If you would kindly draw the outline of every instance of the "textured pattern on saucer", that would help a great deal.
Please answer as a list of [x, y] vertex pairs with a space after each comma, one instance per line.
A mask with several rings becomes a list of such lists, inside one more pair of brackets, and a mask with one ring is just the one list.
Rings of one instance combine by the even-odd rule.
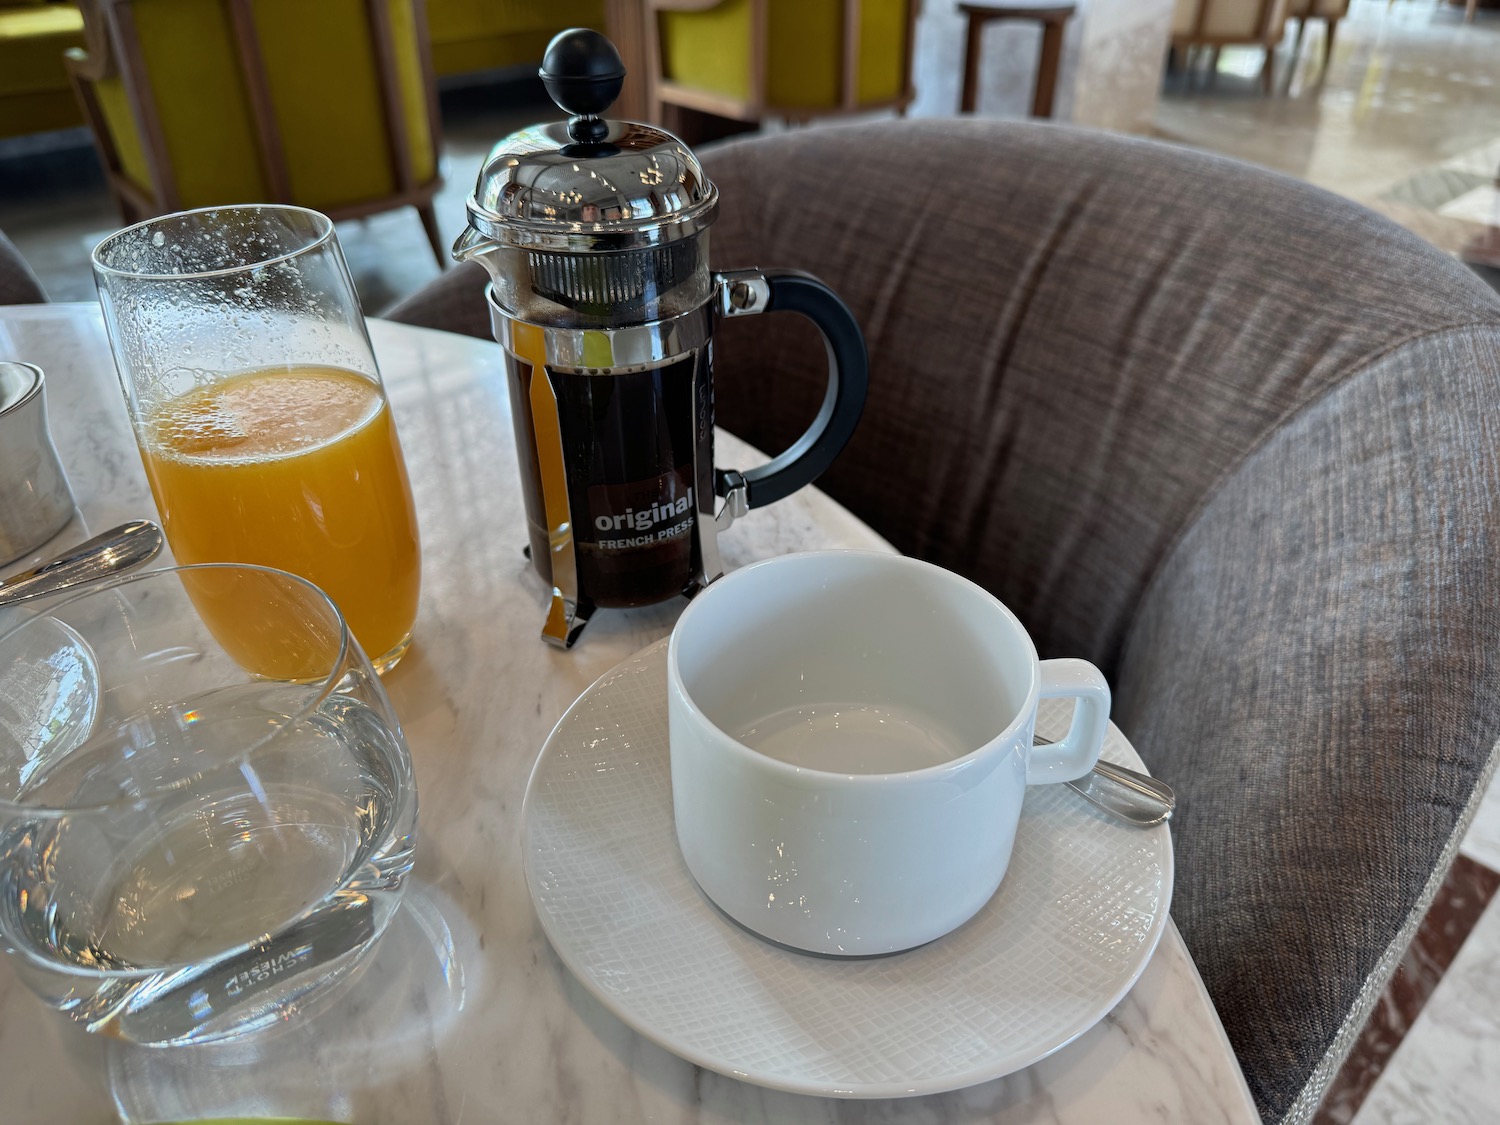
[[[726, 919], [696, 887], [677, 849], [671, 809], [664, 642], [629, 659], [599, 680], [562, 719], [544, 746], [527, 790], [524, 839], [526, 875], [539, 918], [557, 953], [588, 989], [629, 1025], [669, 1050], [712, 1070], [775, 1088], [836, 1096], [887, 1097], [959, 1088], [1027, 1066], [1080, 1034], [1108, 1012], [1142, 971], [1165, 925], [1172, 881], [1171, 843], [1165, 826], [1145, 831], [1115, 823], [1060, 785], [1029, 790], [1009, 870], [995, 896], [973, 920], [929, 946], [887, 957], [846, 961], [801, 954], [768, 944]], [[1137, 769], [1140, 761], [1112, 726], [1104, 756]], [[1038, 721], [1043, 736], [1062, 734], [1066, 704], [1049, 703]]]

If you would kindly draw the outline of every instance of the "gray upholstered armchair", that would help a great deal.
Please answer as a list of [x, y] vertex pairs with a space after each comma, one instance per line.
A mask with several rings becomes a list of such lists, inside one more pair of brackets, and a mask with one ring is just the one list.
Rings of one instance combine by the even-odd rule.
[[18, 250], [2, 231], [0, 231], [0, 304], [41, 303], [47, 299], [40, 283]]
[[[977, 579], [1019, 612], [1045, 655], [1086, 655], [1104, 667], [1116, 689], [1116, 719], [1151, 768], [1178, 788], [1176, 917], [1267, 1120], [1307, 1120], [1395, 965], [1455, 849], [1491, 767], [1500, 726], [1500, 445], [1491, 422], [1500, 392], [1500, 301], [1456, 263], [1373, 213], [1319, 190], [1248, 166], [1144, 141], [1050, 127], [960, 119], [807, 130], [730, 143], [705, 159], [724, 199], [712, 246], [718, 266], [791, 265], [817, 273], [847, 299], [865, 328], [871, 353], [870, 401], [858, 432], [820, 484], [899, 547]], [[817, 409], [823, 373], [796, 317], [725, 322], [718, 383], [720, 422], [766, 449], [780, 449]], [[485, 335], [480, 273], [456, 270], [394, 315]]]

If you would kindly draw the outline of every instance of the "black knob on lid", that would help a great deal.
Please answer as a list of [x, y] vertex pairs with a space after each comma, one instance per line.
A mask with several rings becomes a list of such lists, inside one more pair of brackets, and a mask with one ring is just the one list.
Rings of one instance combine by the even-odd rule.
[[598, 143], [608, 134], [608, 126], [601, 116], [613, 103], [621, 92], [626, 72], [618, 51], [606, 36], [589, 28], [573, 28], [559, 33], [548, 44], [539, 73], [549, 95], [558, 106], [570, 114], [569, 135], [579, 144]]

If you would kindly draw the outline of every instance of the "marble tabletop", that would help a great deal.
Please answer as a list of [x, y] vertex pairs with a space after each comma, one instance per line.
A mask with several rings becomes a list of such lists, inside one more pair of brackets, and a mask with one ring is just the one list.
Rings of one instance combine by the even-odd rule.
[[[538, 640], [547, 593], [520, 551], [526, 539], [500, 350], [488, 342], [377, 321], [369, 325], [408, 461], [421, 527], [424, 583], [413, 648], [385, 681], [411, 747], [422, 805], [418, 858], [405, 903], [360, 980], [327, 1011], [227, 1045], [150, 1050], [75, 1031], [29, 995], [0, 958], [0, 1116], [7, 1125], [138, 1123], [233, 1115], [302, 1116], [369, 1125], [508, 1121], [687, 1122], [1251, 1122], [1258, 1119], [1223, 1030], [1179, 935], [1171, 925], [1139, 981], [1108, 1016], [1073, 1042], [1028, 1069], [966, 1090], [906, 1100], [842, 1102], [766, 1090], [697, 1068], [639, 1036], [607, 1011], [563, 967], [540, 930], [524, 881], [520, 846], [522, 797], [533, 762], [550, 728], [584, 689], [618, 661], [668, 633], [683, 602], [629, 611], [599, 611], [572, 652], [557, 651]], [[79, 518], [35, 558], [154, 509], [132, 440], [98, 311], [91, 305], [0, 306], [0, 357], [43, 366], [53, 435], [79, 504]], [[813, 488], [736, 522], [721, 539], [726, 565], [822, 546], [891, 549], [865, 525]], [[755, 453], [727, 435], [720, 442], [719, 464], [747, 468]]]

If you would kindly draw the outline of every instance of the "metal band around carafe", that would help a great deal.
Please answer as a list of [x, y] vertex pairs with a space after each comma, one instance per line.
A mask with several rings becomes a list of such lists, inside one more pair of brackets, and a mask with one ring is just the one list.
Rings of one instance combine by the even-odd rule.
[[640, 325], [614, 328], [588, 329], [544, 325], [514, 317], [499, 303], [491, 287], [486, 287], [486, 293], [495, 339], [514, 355], [517, 351], [513, 339], [513, 325], [517, 322], [534, 326], [544, 334], [546, 366], [579, 374], [615, 375], [625, 371], [653, 368], [695, 352], [708, 342], [712, 327], [712, 310], [707, 303], [671, 318]]
[[554, 388], [547, 370], [533, 365], [528, 388], [529, 410], [533, 426], [538, 430], [544, 427], [556, 438], [544, 442], [535, 436], [548, 537], [549, 567], [553, 588], [552, 600], [542, 631], [543, 639], [559, 647], [570, 648], [591, 616], [592, 604], [580, 596], [577, 562], [577, 549], [568, 494], [565, 463], [563, 459], [560, 416]]

